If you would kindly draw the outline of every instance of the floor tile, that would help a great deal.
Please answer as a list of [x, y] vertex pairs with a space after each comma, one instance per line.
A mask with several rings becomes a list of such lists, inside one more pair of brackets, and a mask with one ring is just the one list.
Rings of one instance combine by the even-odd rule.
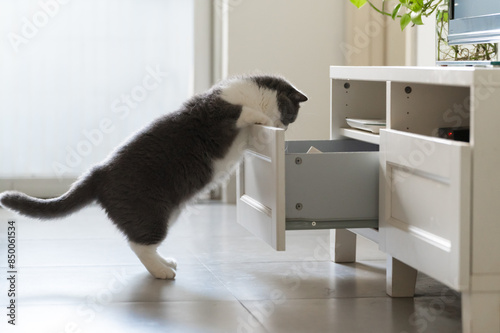
[[[131, 250], [125, 240], [86, 240], [78, 239], [76, 240], [27, 240], [18, 242], [18, 265], [21, 267], [64, 266], [129, 265], [135, 265], [140, 264], [139, 260]], [[185, 249], [177, 247], [161, 247], [159, 251], [166, 257], [175, 257], [179, 262], [186, 263], [198, 263], [198, 259], [192, 254]]]
[[245, 305], [260, 322], [271, 332], [286, 332], [290, 333], [315, 332], [341, 332], [372, 333], [376, 332], [391, 333], [429, 332], [450, 333], [456, 333], [461, 331], [460, 321], [456, 319], [456, 304], [432, 303], [434, 299], [430, 298], [414, 300], [410, 298], [394, 299], [386, 297], [364, 298], [305, 299], [288, 299], [277, 297], [271, 300], [257, 301], [243, 301]]
[[[18, 325], [13, 329], [5, 329], [5, 333], [16, 332], [57, 333], [61, 332], [98, 333], [105, 332], [136, 333], [155, 333], [159, 332], [186, 333], [234, 333], [240, 331], [240, 326], [247, 318], [249, 313], [238, 301], [200, 301], [194, 302], [184, 301], [181, 302], [114, 303], [99, 306], [95, 305], [63, 306], [52, 305], [43, 307], [35, 306], [23, 306], [18, 309], [19, 313]], [[270, 333], [257, 321], [252, 328], [252, 332], [259, 333]], [[2, 321], [0, 328], [5, 325]]]
[[286, 251], [276, 251], [264, 242], [250, 234], [246, 236], [234, 237], [221, 237], [213, 238], [209, 241], [190, 243], [188, 244], [191, 251], [196, 254], [200, 261], [213, 264], [220, 263], [264, 262], [296, 261], [299, 260], [310, 260], [319, 261], [330, 260], [329, 245], [329, 233], [318, 232], [298, 237], [287, 232], [287, 246]]
[[370, 261], [347, 264], [337, 264], [330, 262], [303, 261], [303, 262], [251, 263], [208, 265], [210, 269], [239, 300], [259, 300], [268, 299], [273, 293], [278, 292], [284, 295], [287, 299], [306, 298], [361, 297], [385, 297], [385, 262]]
[[154, 279], [145, 269], [142, 265], [135, 266], [59, 267], [28, 267], [18, 270], [19, 279], [17, 286], [19, 292], [18, 301], [23, 304], [83, 304], [87, 302], [107, 303], [126, 302], [156, 302], [179, 301], [218, 301], [235, 300], [235, 298], [215, 276], [201, 264], [187, 264], [178, 266], [178, 275], [176, 280], [162, 280]]

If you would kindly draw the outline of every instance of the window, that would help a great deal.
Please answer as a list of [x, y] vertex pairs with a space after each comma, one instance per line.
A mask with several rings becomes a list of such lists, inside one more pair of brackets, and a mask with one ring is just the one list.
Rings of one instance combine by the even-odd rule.
[[159, 115], [174, 111], [192, 94], [194, 85], [194, 0], [112, 0], [106, 1], [32, 0], [3, 2], [0, 14], [0, 31], [2, 36], [0, 70], [0, 178], [75, 178], [92, 165], [102, 160], [124, 139]]

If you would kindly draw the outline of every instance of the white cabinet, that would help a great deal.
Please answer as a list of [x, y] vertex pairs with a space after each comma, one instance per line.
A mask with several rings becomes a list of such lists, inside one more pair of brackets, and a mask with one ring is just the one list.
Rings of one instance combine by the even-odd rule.
[[[249, 148], [239, 174], [238, 220], [277, 249], [285, 249], [284, 231], [288, 229], [341, 228], [335, 235], [336, 242], [342, 243], [342, 253], [335, 253], [336, 262], [355, 260], [355, 235], [361, 235], [378, 243], [381, 250], [388, 254], [387, 273], [388, 294], [392, 296], [413, 296], [417, 269], [462, 293], [463, 332], [500, 332], [500, 69], [489, 68], [401, 67], [331, 67], [331, 140], [320, 142], [285, 142], [283, 131], [255, 125], [249, 132]], [[346, 118], [386, 120], [386, 127], [377, 134], [349, 127]], [[439, 128], [470, 127], [470, 140], [463, 142], [440, 138]], [[305, 154], [310, 146], [317, 146], [324, 154]]]
[[[332, 83], [332, 121], [332, 137], [347, 137], [380, 144], [380, 216], [378, 238], [379, 248], [389, 254], [388, 269], [388, 293], [400, 293], [399, 287], [404, 286], [402, 294], [408, 294], [409, 283], [403, 283], [407, 277], [413, 275], [408, 267], [420, 270], [462, 293], [463, 332], [500, 332], [500, 196], [500, 130], [500, 69], [489, 68], [345, 67], [331, 67], [330, 72]], [[374, 117], [386, 119], [387, 128], [376, 135], [352, 129], [342, 122], [342, 117], [366, 118], [370, 104], [378, 111]], [[439, 128], [470, 127], [470, 141], [462, 142], [438, 138]], [[353, 109], [348, 99], [357, 100]], [[362, 235], [356, 228], [348, 230]], [[367, 89], [372, 91], [367, 102]], [[342, 241], [353, 242], [346, 237]]]

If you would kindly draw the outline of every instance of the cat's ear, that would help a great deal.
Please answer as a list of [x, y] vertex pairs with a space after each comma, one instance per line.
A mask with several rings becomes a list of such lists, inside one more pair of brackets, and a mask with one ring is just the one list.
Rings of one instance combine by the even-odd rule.
[[308, 100], [308, 97], [304, 94], [301, 92], [297, 90], [293, 90], [295, 91], [289, 95], [289, 98], [293, 101], [297, 103], [299, 103], [304, 102]]

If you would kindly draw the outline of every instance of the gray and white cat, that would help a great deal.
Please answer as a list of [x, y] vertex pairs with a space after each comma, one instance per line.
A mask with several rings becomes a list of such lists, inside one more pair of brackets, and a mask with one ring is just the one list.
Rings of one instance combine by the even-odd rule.
[[102, 206], [108, 216], [126, 236], [132, 249], [150, 273], [158, 279], [173, 279], [176, 274], [177, 263], [174, 259], [161, 257], [156, 250], [167, 235], [168, 225], [176, 219], [185, 203], [219, 180], [218, 175], [225, 174], [241, 159], [244, 136], [243, 129], [254, 124], [260, 124], [284, 128], [296, 120], [300, 103], [308, 100], [306, 96], [281, 77], [264, 75], [238, 77], [223, 81], [206, 92], [190, 99], [178, 111], [159, 118], [116, 149], [106, 160], [92, 168], [78, 179], [66, 193], [57, 198], [47, 199], [34, 198], [20, 192], [10, 191], [0, 194], [0, 202], [2, 206], [26, 216], [43, 219], [59, 218], [72, 213], [95, 201]]

